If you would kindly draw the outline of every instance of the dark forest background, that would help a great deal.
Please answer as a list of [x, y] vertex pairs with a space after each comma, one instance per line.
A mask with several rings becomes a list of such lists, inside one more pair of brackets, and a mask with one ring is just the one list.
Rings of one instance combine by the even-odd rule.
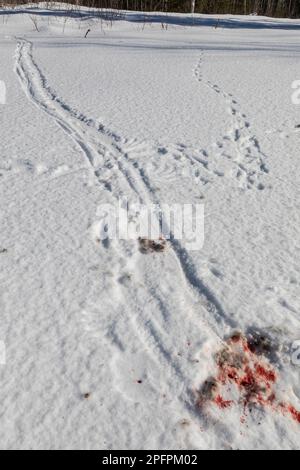
[[[181, 12], [185, 13], [195, 11], [196, 13], [217, 14], [255, 14], [269, 16], [296, 18], [300, 18], [300, 0], [69, 0], [65, 0], [66, 3], [70, 3], [78, 5], [82, 5], [91, 7], [143, 11], [158, 11]], [[6, 0], [5, 4], [14, 3], [29, 3], [25, 1], [16, 2], [17, 0]], [[55, 2], [48, 2], [49, 4]]]

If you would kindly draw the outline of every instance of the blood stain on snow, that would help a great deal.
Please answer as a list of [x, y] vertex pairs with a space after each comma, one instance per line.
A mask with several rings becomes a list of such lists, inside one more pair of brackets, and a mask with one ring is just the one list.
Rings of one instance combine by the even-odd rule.
[[300, 412], [299, 412], [291, 405], [288, 406], [288, 411], [289, 411], [293, 419], [297, 421], [299, 424], [300, 422]]
[[292, 418], [293, 419], [300, 424], [300, 412], [295, 409], [295, 407], [289, 404], [280, 403], [279, 406], [279, 407], [284, 414], [290, 414], [290, 415]]
[[[234, 405], [242, 405], [244, 412], [240, 420], [242, 424], [245, 424], [247, 411], [252, 412], [253, 407], [257, 406], [281, 412], [282, 414], [291, 416], [293, 420], [300, 423], [300, 412], [295, 409], [291, 404], [278, 401], [276, 395], [275, 388], [278, 378], [277, 372], [263, 355], [259, 343], [255, 344], [240, 333], [234, 333], [227, 341], [225, 346], [217, 353], [215, 358], [218, 369], [217, 375], [206, 380], [202, 388], [198, 393], [198, 406], [202, 407], [208, 403], [212, 403], [222, 410], [228, 409]], [[238, 398], [232, 399], [231, 394]]]
[[224, 399], [221, 395], [217, 395], [214, 400], [214, 402], [219, 408], [224, 409], [230, 407], [233, 403], [233, 401], [229, 400], [224, 400]]
[[260, 364], [256, 364], [255, 367], [256, 373], [260, 376], [265, 379], [266, 382], [270, 382], [275, 383], [276, 381], [276, 375], [274, 371], [272, 370], [268, 370]]

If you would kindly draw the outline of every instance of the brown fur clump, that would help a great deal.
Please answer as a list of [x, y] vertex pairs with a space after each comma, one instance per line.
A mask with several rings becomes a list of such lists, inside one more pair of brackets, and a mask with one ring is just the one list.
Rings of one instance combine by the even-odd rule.
[[139, 241], [140, 252], [144, 254], [155, 253], [153, 252], [160, 253], [166, 250], [166, 240], [162, 238], [158, 240], [152, 240], [145, 238], [141, 238], [140, 236]]

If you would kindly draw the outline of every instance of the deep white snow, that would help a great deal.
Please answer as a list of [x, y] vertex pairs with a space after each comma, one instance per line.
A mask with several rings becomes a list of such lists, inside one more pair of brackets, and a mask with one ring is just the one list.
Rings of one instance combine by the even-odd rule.
[[[0, 104], [1, 134], [0, 167], [0, 334], [2, 357], [0, 368], [0, 448], [5, 449], [280, 449], [299, 449], [300, 367], [292, 354], [295, 341], [300, 340], [300, 182], [299, 159], [300, 114], [292, 84], [300, 78], [300, 21], [249, 17], [221, 17], [203, 16], [125, 13], [112, 23], [99, 18], [96, 11], [85, 9], [70, 12], [70, 7], [62, 4], [48, 9], [44, 5], [0, 10], [0, 81], [6, 85], [6, 104]], [[189, 250], [179, 240], [168, 241], [165, 252], [142, 254], [137, 240], [99, 240], [99, 208], [106, 204], [116, 205], [125, 196], [130, 203], [155, 204], [204, 204], [205, 216], [205, 239], [203, 249]], [[268, 338], [268, 347], [256, 358], [277, 376], [266, 384], [277, 395], [266, 403], [247, 385], [252, 403], [245, 405], [245, 390], [220, 379], [218, 383], [226, 404], [208, 398], [202, 390], [207, 379], [218, 376], [216, 355], [236, 330], [247, 336], [253, 330]]]

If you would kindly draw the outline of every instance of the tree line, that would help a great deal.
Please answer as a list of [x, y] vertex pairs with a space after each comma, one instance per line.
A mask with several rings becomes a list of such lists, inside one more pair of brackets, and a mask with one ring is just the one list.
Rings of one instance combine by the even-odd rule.
[[[254, 14], [268, 16], [300, 18], [300, 0], [81, 0], [80, 4], [102, 8], [107, 8], [142, 11], [154, 11], [187, 12], [191, 12], [209, 14]], [[78, 4], [78, 0], [73, 1]]]
[[[180, 12], [184, 13], [191, 12], [209, 14], [255, 14], [265, 16], [296, 18], [300, 18], [300, 0], [62, 0], [68, 3], [91, 7], [124, 10], [147, 11], [159, 11]], [[0, 3], [22, 3], [15, 0], [8, 0], [5, 2]], [[23, 0], [24, 4], [29, 1]], [[54, 3], [50, 1], [49, 4]]]

